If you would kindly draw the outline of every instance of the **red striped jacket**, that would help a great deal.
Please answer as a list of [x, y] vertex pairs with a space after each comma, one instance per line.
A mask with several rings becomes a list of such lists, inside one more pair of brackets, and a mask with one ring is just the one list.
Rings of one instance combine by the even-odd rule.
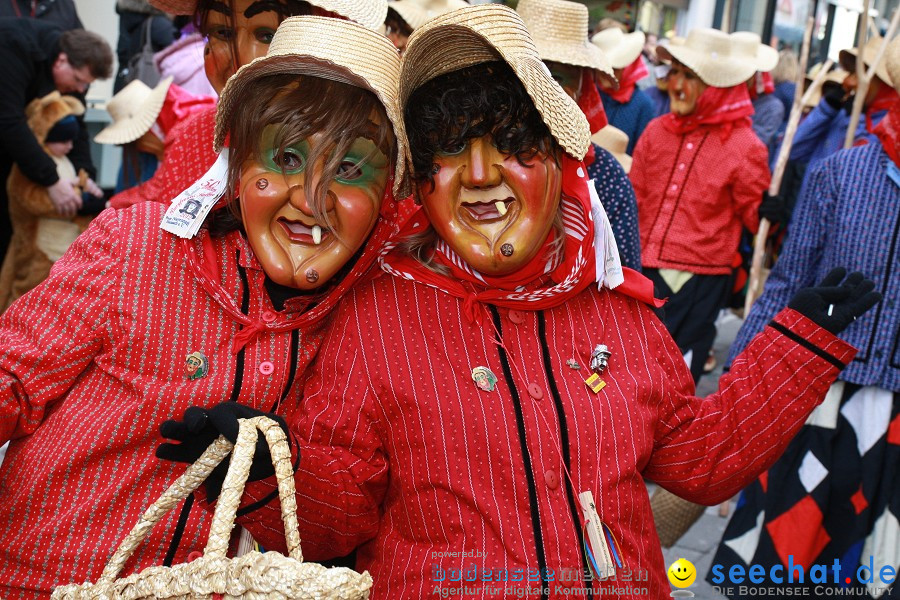
[[[384, 277], [356, 288], [341, 302], [307, 382], [302, 409], [292, 425], [300, 443], [300, 464], [296, 475], [303, 546], [307, 558], [322, 559], [359, 547], [357, 568], [369, 570], [374, 578], [373, 599], [419, 599], [453, 587], [456, 597], [499, 597], [490, 590], [540, 586], [527, 578], [544, 568], [550, 597], [564, 597], [563, 587], [582, 585], [581, 510], [576, 505], [578, 492], [592, 490], [601, 517], [616, 536], [633, 582], [593, 583], [611, 597], [668, 598], [665, 570], [643, 477], [694, 501], [713, 505], [733, 495], [775, 461], [855, 350], [793, 310], [785, 310], [755, 339], [721, 382], [720, 391], [705, 399], [695, 397], [692, 379], [671, 336], [646, 306], [615, 292], [590, 288], [564, 304], [545, 311], [493, 309], [481, 327], [466, 320], [462, 301], [434, 288], [396, 277]], [[272, 548], [284, 548], [277, 504], [272, 502], [242, 518], [257, 539]], [[585, 385], [592, 348], [601, 342], [611, 349], [605, 388], [595, 395]], [[499, 378], [494, 391], [481, 391], [472, 380], [472, 369], [485, 365]], [[274, 490], [269, 480], [249, 485], [249, 502], [263, 498]], [[520, 581], [499, 581], [520, 569]], [[494, 343], [495, 330], [502, 336], [502, 347]]]
[[647, 268], [671, 268], [699, 274], [731, 274], [733, 257], [738, 248], [742, 225], [754, 233], [759, 227], [758, 208], [771, 177], [767, 162], [768, 152], [750, 127], [735, 127], [724, 141], [721, 127], [702, 127], [683, 135], [675, 134], [664, 127], [660, 117], [651, 121], [635, 147], [633, 165], [629, 174], [637, 198], [642, 254], [642, 267]]
[[[145, 510], [183, 471], [185, 466], [155, 459], [154, 450], [161, 441], [157, 428], [166, 419], [178, 418], [191, 405], [212, 406], [230, 398], [266, 411], [289, 414], [299, 401], [300, 385], [294, 385], [315, 354], [322, 334], [308, 328], [280, 333], [265, 331], [234, 355], [231, 343], [241, 326], [201, 286], [174, 237], [158, 229], [166, 206], [156, 202], [144, 202], [123, 211], [104, 211], [55, 266], [48, 280], [16, 303], [0, 317], [0, 441], [13, 440], [0, 470], [0, 599], [47, 598], [55, 585], [96, 580], [115, 548]], [[285, 311], [277, 313], [263, 289], [264, 274], [243, 237], [235, 232], [214, 241], [221, 295], [234, 300], [246, 315], [276, 324], [299, 311], [298, 299], [288, 300]], [[172, 544], [179, 515], [177, 510], [158, 524], [123, 573], [162, 563]], [[209, 514], [194, 503], [173, 556], [177, 564], [205, 546]], [[199, 350], [209, 359], [209, 373], [192, 381], [186, 375], [186, 355]], [[367, 249], [358, 264], [371, 261], [377, 249]], [[336, 292], [331, 292], [318, 305], [334, 305]]]

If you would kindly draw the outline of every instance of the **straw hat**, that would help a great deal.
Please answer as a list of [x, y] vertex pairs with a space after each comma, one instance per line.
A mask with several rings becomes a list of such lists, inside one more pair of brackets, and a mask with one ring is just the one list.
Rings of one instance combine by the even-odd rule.
[[759, 35], [755, 33], [746, 31], [735, 32], [730, 35], [734, 52], [746, 60], [756, 62], [756, 71], [765, 72], [773, 71], [778, 62], [778, 52], [770, 46], [762, 43]]
[[588, 11], [585, 5], [567, 0], [519, 0], [516, 10], [531, 34], [540, 56], [543, 60], [599, 70], [614, 79], [612, 67], [606, 54], [588, 41], [588, 30], [589, 22]]
[[232, 113], [246, 103], [260, 101], [254, 95], [253, 82], [264, 76], [276, 74], [302, 74], [337, 81], [372, 91], [382, 103], [393, 126], [397, 141], [394, 188], [395, 193], [400, 193], [406, 170], [407, 145], [401, 110], [397, 96], [400, 73], [400, 59], [394, 46], [387, 38], [373, 30], [353, 22], [323, 17], [300, 16], [288, 18], [281, 23], [274, 36], [265, 57], [259, 57], [239, 69], [227, 82], [220, 96], [217, 110], [214, 149], [220, 153], [224, 143]]
[[[874, 61], [883, 41], [883, 37], [876, 35], [872, 35], [865, 44], [863, 50], [863, 62], [867, 70]], [[851, 73], [854, 73], [856, 69], [856, 59], [858, 52], [857, 48], [852, 48], [839, 51], [839, 63], [842, 68]], [[882, 60], [876, 69], [875, 73], [881, 80], [889, 85], [893, 86], [892, 80], [888, 72], [886, 65], [886, 61]]]
[[[827, 74], [817, 87], [813, 90], [804, 106], [806, 108], [813, 108], [818, 105], [821, 100], [824, 86], [827, 83], [843, 84], [844, 79], [850, 74], [843, 69], [838, 67]], [[810, 70], [806, 77], [811, 84], [814, 80], [822, 66], [822, 63], [819, 63]]]
[[592, 136], [591, 141], [612, 154], [622, 166], [626, 173], [630, 173], [633, 158], [626, 153], [629, 138], [627, 134], [621, 130], [611, 125], [607, 125]]
[[[387, 0], [306, 0], [309, 4], [329, 12], [335, 13], [345, 18], [358, 23], [374, 30], [378, 30], [383, 26], [387, 11]], [[194, 15], [197, 10], [199, 0], [149, 0], [151, 5], [167, 13], [175, 15]], [[230, 0], [225, 0], [227, 4]]]
[[757, 70], [756, 62], [735, 52], [730, 37], [719, 30], [700, 28], [691, 31], [682, 45], [673, 42], [667, 47], [657, 47], [657, 55], [664, 60], [675, 60], [685, 65], [697, 74], [705, 84], [715, 87], [731, 87], [746, 82]]
[[469, 4], [464, 0], [396, 0], [388, 3], [388, 8], [393, 10], [414, 30], [422, 26], [430, 19], [445, 13], [462, 8], [466, 8]]
[[400, 83], [400, 104], [404, 107], [412, 92], [425, 83], [441, 75], [486, 62], [503, 60], [509, 64], [524, 86], [551, 133], [565, 151], [580, 160], [586, 154], [590, 141], [590, 130], [586, 118], [579, 107], [561, 88], [542, 61], [523, 21], [515, 11], [503, 5], [486, 4], [472, 6], [442, 15], [430, 21], [411, 34], [403, 60], [403, 68]]
[[886, 50], [884, 61], [885, 66], [891, 82], [896, 82], [894, 85], [895, 89], [900, 88], [900, 38], [896, 38], [890, 42]]
[[613, 68], [622, 69], [633, 63], [641, 54], [646, 38], [644, 32], [635, 32], [627, 34], [617, 27], [613, 27], [602, 30], [590, 38], [591, 43], [602, 50], [607, 56]]
[[114, 121], [98, 133], [94, 138], [96, 143], [121, 145], [135, 141], [145, 134], [155, 123], [165, 102], [166, 96], [173, 78], [168, 76], [152, 89], [139, 80], [134, 80], [112, 97], [106, 108]]

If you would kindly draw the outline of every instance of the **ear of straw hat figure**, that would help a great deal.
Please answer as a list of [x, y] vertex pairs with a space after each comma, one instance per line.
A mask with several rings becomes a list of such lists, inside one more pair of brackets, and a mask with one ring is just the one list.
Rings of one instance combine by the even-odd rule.
[[[338, 306], [303, 389], [303, 407], [292, 425], [301, 462], [295, 474], [300, 510], [318, 515], [301, 523], [304, 551], [312, 557], [335, 556], [356, 549], [357, 567], [373, 574], [372, 599], [457, 594], [460, 556], [477, 540], [478, 548], [465, 562], [472, 581], [463, 585], [465, 597], [582, 595], [621, 594], [619, 574], [631, 573], [634, 597], [662, 597], [669, 590], [643, 477], [650, 477], [683, 497], [714, 503], [735, 493], [773, 461], [855, 351], [798, 311], [782, 311], [726, 377], [722, 391], [700, 400], [683, 357], [648, 305], [656, 305], [650, 281], [620, 265], [611, 227], [583, 164], [591, 129], [579, 107], [549, 74], [522, 20], [508, 7], [480, 4], [441, 15], [412, 32], [403, 61], [399, 94], [409, 141], [414, 188], [420, 204], [379, 262], [387, 275], [360, 284]], [[277, 531], [278, 509], [269, 502], [244, 516]], [[252, 497], [261, 499], [274, 490], [270, 481], [252, 484]], [[802, 350], [810, 366], [795, 366], [793, 357]], [[504, 576], [518, 571], [537, 573], [532, 579]]]
[[[105, 210], [54, 266], [47, 280], [8, 308], [0, 325], [0, 342], [6, 350], [0, 365], [0, 443], [11, 442], [0, 472], [4, 495], [0, 508], [0, 552], [7, 556], [44, 556], [48, 561], [0, 560], [0, 598], [47, 598], [56, 586], [98, 581], [113, 551], [147, 508], [221, 432], [233, 440], [239, 418], [268, 414], [285, 429], [301, 403], [302, 385], [333, 308], [367, 275], [397, 227], [393, 189], [403, 187], [406, 146], [397, 98], [401, 59], [386, 37], [356, 23], [325, 17], [286, 18], [272, 40], [269, 55], [246, 64], [224, 87], [217, 111], [222, 157], [209, 177], [190, 187], [176, 205], [175, 217], [199, 225], [195, 236], [182, 238], [159, 227], [171, 217], [160, 202], [141, 202], [125, 210]], [[211, 524], [209, 505], [224, 485], [218, 470], [205, 479], [203, 490], [156, 523], [114, 584], [124, 586], [128, 577], [153, 577], [165, 561], [191, 572], [193, 552], [203, 552]], [[262, 567], [239, 579], [217, 575], [206, 590], [234, 598], [245, 592], [235, 588], [270, 571]], [[248, 546], [258, 534], [265, 548], [287, 550], [281, 524], [275, 542], [248, 523], [240, 536]], [[271, 457], [261, 447], [249, 468], [251, 481], [272, 476]], [[38, 485], [46, 503], [35, 507], [29, 490]], [[46, 453], [50, 441], [67, 446], [66, 453]], [[52, 537], [43, 533], [61, 522], [67, 526]], [[205, 219], [198, 208], [207, 199], [213, 202]], [[178, 589], [197, 579], [176, 576]], [[296, 454], [282, 462], [298, 465]]]

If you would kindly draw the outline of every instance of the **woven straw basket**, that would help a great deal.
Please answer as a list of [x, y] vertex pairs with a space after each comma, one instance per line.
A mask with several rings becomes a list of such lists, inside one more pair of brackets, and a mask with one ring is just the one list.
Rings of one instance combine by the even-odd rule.
[[[266, 417], [240, 420], [240, 430], [220, 497], [215, 510], [204, 555], [190, 562], [168, 567], [150, 567], [139, 573], [117, 579], [122, 567], [160, 518], [196, 489], [212, 471], [232, 450], [232, 444], [221, 436], [205, 452], [144, 514], [113, 555], [96, 584], [64, 585], [53, 591], [52, 600], [131, 600], [169, 599], [190, 600], [274, 600], [279, 599], [328, 600], [360, 600], [368, 598], [373, 579], [367, 572], [360, 574], [346, 568], [327, 568], [319, 564], [303, 562], [300, 546], [293, 475], [289, 451], [284, 434], [279, 425]], [[289, 557], [273, 552], [261, 553], [253, 551], [234, 559], [226, 558], [226, 552], [236, 513], [253, 458], [258, 429], [263, 432], [269, 445], [276, 472]]]

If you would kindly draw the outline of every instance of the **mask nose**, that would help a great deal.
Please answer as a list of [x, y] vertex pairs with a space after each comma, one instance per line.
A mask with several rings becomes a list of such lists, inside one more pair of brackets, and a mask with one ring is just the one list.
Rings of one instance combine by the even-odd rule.
[[462, 185], [471, 188], [489, 188], [501, 184], [501, 174], [497, 165], [502, 161], [502, 156], [487, 137], [470, 140], [467, 150], [469, 159], [462, 176]]

